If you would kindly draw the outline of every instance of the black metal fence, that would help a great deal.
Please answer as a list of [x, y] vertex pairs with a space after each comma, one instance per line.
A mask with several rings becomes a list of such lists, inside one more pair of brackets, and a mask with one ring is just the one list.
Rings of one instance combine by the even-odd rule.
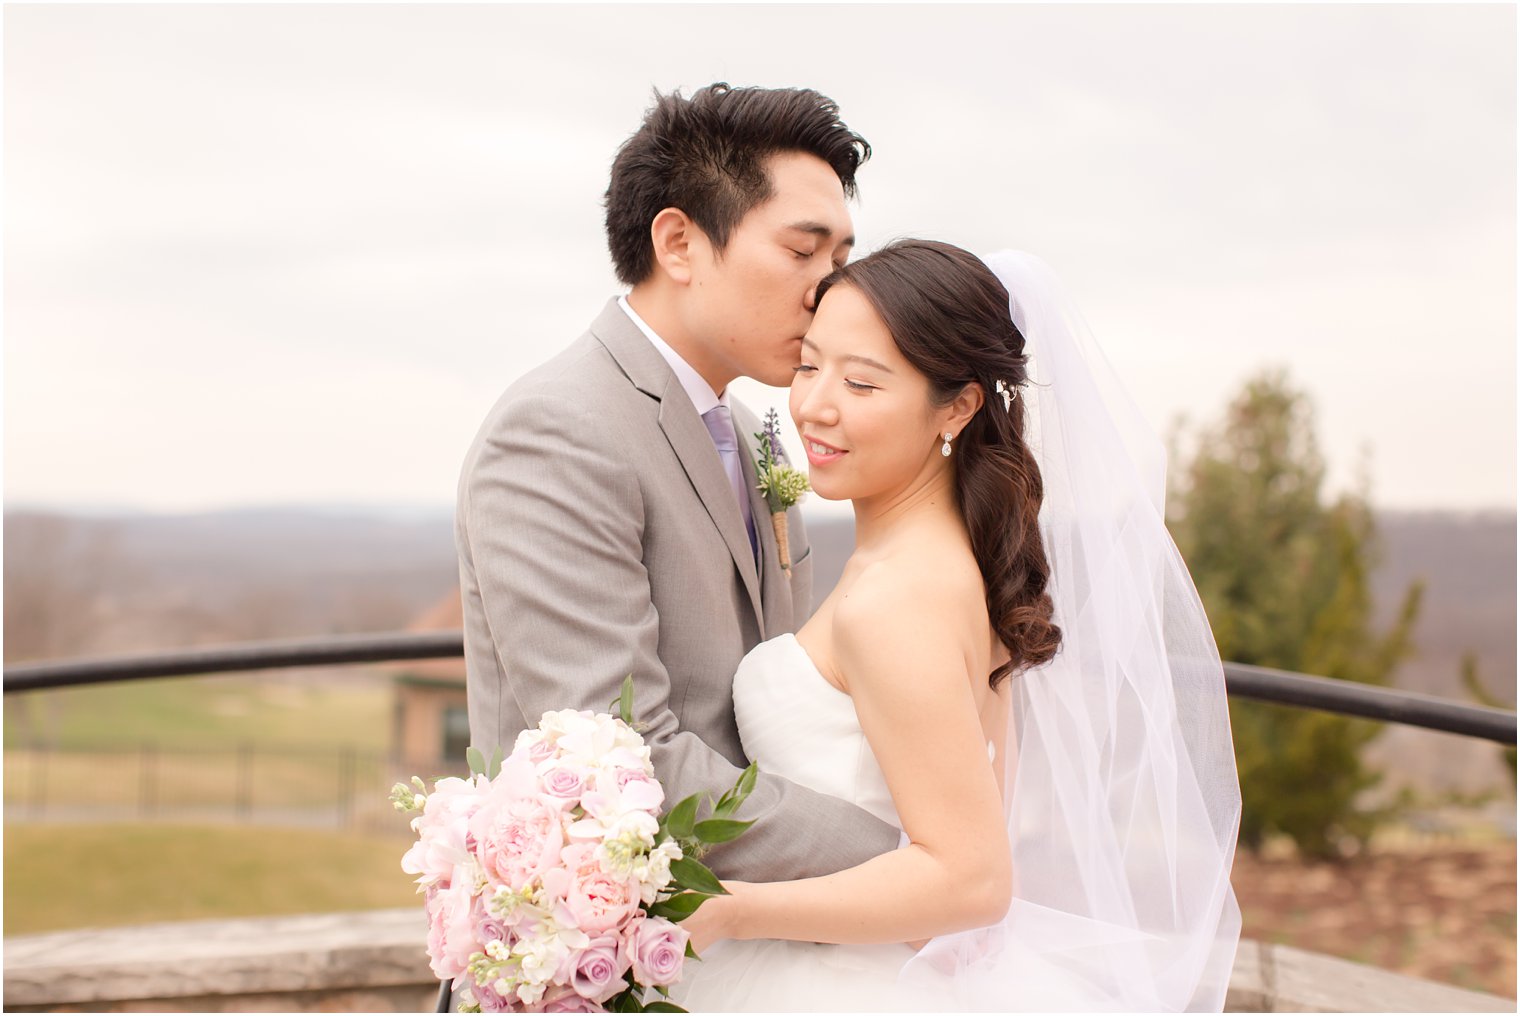
[[[44, 745], [7, 748], [4, 753], [4, 806], [8, 818], [57, 822], [149, 821], [238, 823], [407, 832], [386, 801], [390, 786], [409, 777], [387, 753], [346, 746], [318, 748], [252, 741], [218, 749], [140, 743], [63, 748]], [[465, 769], [461, 762], [423, 767], [425, 776]]]

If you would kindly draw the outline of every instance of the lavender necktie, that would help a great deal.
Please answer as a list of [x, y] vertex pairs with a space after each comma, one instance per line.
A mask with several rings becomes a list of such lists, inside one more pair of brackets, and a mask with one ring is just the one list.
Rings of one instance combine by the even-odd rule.
[[758, 543], [751, 503], [744, 479], [738, 439], [730, 411], [726, 406], [718, 405], [708, 411], [702, 418], [715, 444], [744, 518], [753, 555], [758, 555]]

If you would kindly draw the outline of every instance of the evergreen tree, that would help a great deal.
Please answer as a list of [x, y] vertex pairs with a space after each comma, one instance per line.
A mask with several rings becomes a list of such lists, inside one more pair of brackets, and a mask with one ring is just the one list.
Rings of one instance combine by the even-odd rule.
[[[1504, 701], [1490, 691], [1479, 675], [1477, 655], [1469, 650], [1462, 655], [1460, 667], [1460, 676], [1464, 687], [1468, 693], [1478, 704], [1493, 708], [1514, 709], [1514, 703]], [[1501, 748], [1501, 757], [1507, 767], [1513, 786], [1516, 782], [1517, 751], [1514, 746]]]
[[[1368, 579], [1376, 550], [1374, 525], [1364, 492], [1327, 502], [1322, 493], [1325, 467], [1315, 436], [1312, 409], [1305, 395], [1291, 387], [1283, 371], [1268, 371], [1250, 380], [1229, 407], [1220, 430], [1202, 435], [1173, 492], [1171, 530], [1195, 580], [1224, 660], [1371, 684], [1386, 684], [1396, 664], [1411, 649], [1409, 636], [1422, 593], [1418, 582], [1408, 589], [1396, 620], [1386, 633], [1374, 633]], [[1381, 728], [1375, 723], [1313, 710], [1233, 700], [1230, 709], [1243, 802], [1241, 842], [1254, 850], [1273, 832], [1287, 835], [1308, 856], [1335, 857], [1347, 842], [1365, 843], [1381, 815], [1358, 806], [1357, 798], [1381, 778], [1362, 761], [1361, 749]]]

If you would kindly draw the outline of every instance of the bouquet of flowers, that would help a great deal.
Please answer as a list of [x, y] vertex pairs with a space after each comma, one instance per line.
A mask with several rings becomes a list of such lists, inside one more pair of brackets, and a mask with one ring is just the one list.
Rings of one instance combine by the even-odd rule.
[[459, 1012], [684, 1011], [662, 999], [644, 1003], [646, 989], [665, 997], [693, 953], [678, 923], [713, 895], [726, 893], [717, 879], [697, 858], [711, 844], [733, 840], [751, 824], [731, 817], [753, 788], [756, 770], [752, 765], [714, 805], [710, 817], [698, 822], [698, 795], [690, 796], [659, 818], [665, 792], [653, 774], [649, 750], [632, 724], [632, 679], [628, 679], [616, 704], [619, 715], [570, 710], [545, 712], [537, 728], [521, 732], [509, 757], [486, 761], [475, 747], [469, 750], [470, 778], [440, 777], [429, 792], [420, 778], [395, 786], [390, 797], [400, 811], [417, 814], [410, 824], [419, 837], [401, 861], [426, 896], [430, 966], [439, 979], [452, 979]]

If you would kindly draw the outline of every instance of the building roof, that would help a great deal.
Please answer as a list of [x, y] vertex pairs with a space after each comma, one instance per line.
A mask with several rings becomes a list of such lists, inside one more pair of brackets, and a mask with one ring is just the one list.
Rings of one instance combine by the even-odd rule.
[[[399, 664], [395, 668], [398, 679], [421, 679], [418, 683], [436, 684], [441, 683], [464, 684], [466, 671], [463, 659], [459, 657], [409, 661]], [[405, 627], [408, 632], [427, 632], [461, 630], [463, 623], [461, 590], [456, 586], [446, 596], [424, 611]]]

